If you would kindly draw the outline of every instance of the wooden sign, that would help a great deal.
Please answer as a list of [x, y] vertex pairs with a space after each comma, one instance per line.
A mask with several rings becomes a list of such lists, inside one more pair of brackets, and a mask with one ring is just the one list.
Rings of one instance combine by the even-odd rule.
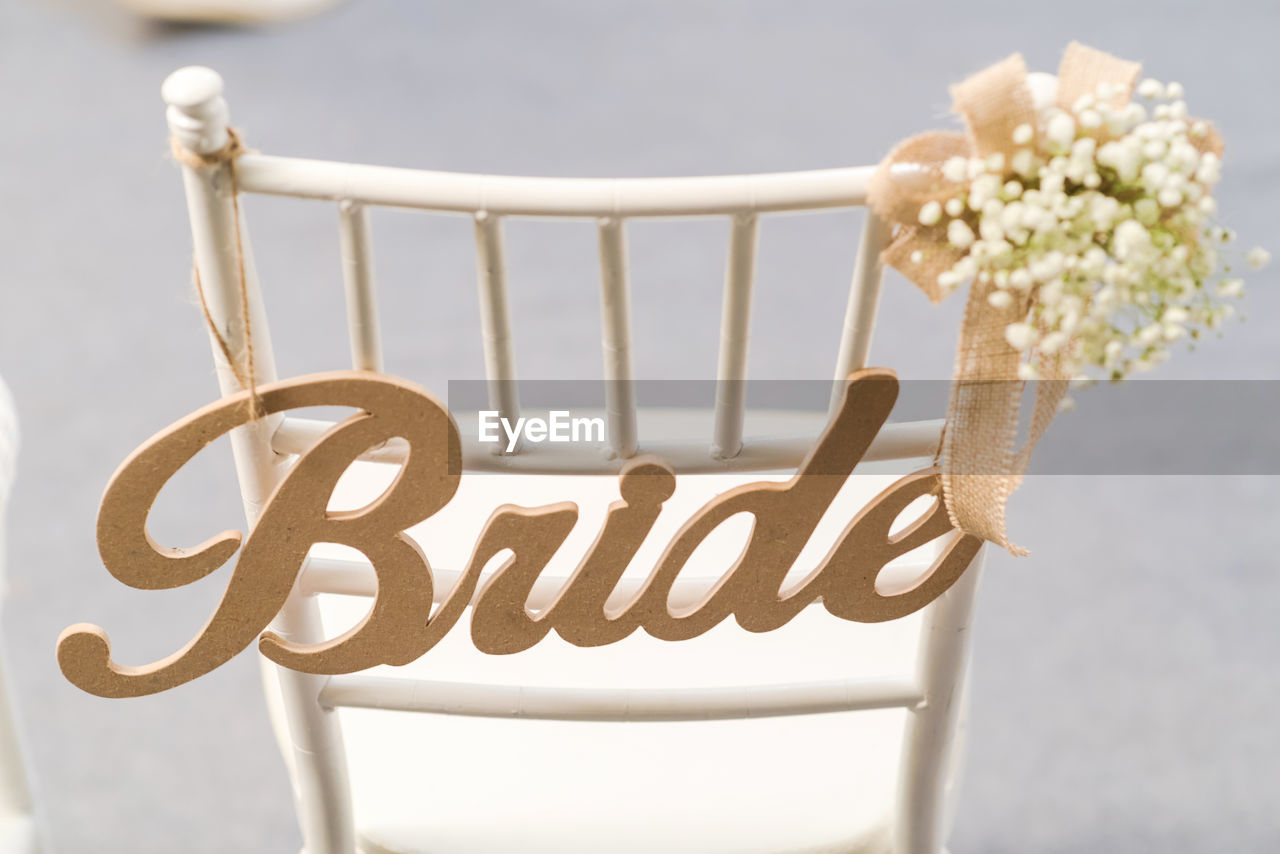
[[[940, 478], [935, 468], [908, 475], [885, 489], [851, 520], [825, 558], [802, 580], [782, 590], [786, 576], [823, 515], [891, 412], [899, 392], [896, 376], [887, 369], [866, 369], [851, 376], [840, 407], [796, 475], [787, 481], [744, 484], [718, 495], [693, 515], [673, 537], [641, 590], [624, 608], [611, 613], [605, 603], [675, 488], [675, 472], [660, 460], [641, 456], [628, 462], [619, 475], [620, 500], [611, 505], [598, 536], [551, 606], [534, 615], [526, 605], [532, 586], [577, 522], [578, 506], [567, 501], [536, 507], [501, 506], [492, 514], [455, 589], [432, 615], [433, 581], [427, 557], [405, 531], [448, 505], [460, 483], [461, 461], [458, 431], [445, 407], [426, 391], [402, 379], [360, 372], [324, 373], [266, 385], [257, 389], [263, 413], [320, 405], [354, 407], [360, 411], [335, 425], [293, 464], [262, 510], [248, 537], [228, 530], [189, 550], [156, 544], [145, 529], [149, 511], [163, 485], [206, 445], [249, 420], [248, 392], [221, 399], [166, 428], [134, 452], [115, 473], [102, 500], [97, 527], [100, 554], [108, 570], [119, 580], [138, 589], [167, 589], [193, 583], [239, 555], [218, 609], [195, 638], [174, 654], [145, 666], [114, 663], [107, 634], [97, 626], [79, 623], [62, 632], [56, 652], [65, 677], [85, 691], [108, 698], [152, 694], [197, 678], [226, 662], [257, 640], [262, 653], [280, 665], [308, 673], [345, 674], [382, 664], [405, 665], [431, 649], [473, 605], [472, 642], [485, 653], [504, 654], [525, 650], [554, 630], [572, 645], [597, 646], [619, 641], [639, 628], [659, 639], [678, 641], [701, 635], [732, 614], [748, 631], [763, 632], [781, 627], [816, 599], [836, 618], [862, 622], [893, 620], [922, 608], [949, 588], [970, 564], [982, 541], [954, 533], [925, 576], [909, 589], [887, 596], [876, 591], [875, 580], [888, 561], [953, 531], [941, 500], [906, 529], [890, 535], [891, 526], [906, 507], [921, 496], [940, 494]], [[377, 575], [377, 594], [368, 615], [348, 632], [320, 644], [299, 645], [265, 629], [284, 604], [311, 548], [315, 543], [337, 543], [357, 549], [369, 559]], [[747, 547], [697, 606], [673, 613], [668, 603], [671, 586], [698, 545], [723, 522], [744, 511], [755, 518]], [[339, 477], [363, 452], [396, 436], [408, 443], [409, 453], [393, 484], [373, 503], [354, 512], [326, 510]], [[476, 593], [482, 568], [504, 549], [513, 553]]]

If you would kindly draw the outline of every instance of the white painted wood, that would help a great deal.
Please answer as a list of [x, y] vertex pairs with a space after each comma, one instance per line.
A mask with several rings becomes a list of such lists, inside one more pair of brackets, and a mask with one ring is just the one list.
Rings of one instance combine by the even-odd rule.
[[715, 420], [711, 456], [716, 459], [729, 459], [737, 456], [742, 451], [750, 316], [758, 219], [755, 214], [738, 214], [732, 218], [728, 265], [723, 301], [715, 407]]
[[830, 407], [833, 412], [838, 406], [842, 397], [844, 380], [854, 371], [867, 366], [873, 331], [876, 319], [882, 282], [882, 267], [880, 256], [892, 235], [891, 227], [868, 209], [858, 250], [837, 359]]
[[[248, 341], [242, 319], [240, 265], [243, 261], [252, 329], [252, 343], [259, 382], [276, 379], [270, 338], [243, 216], [237, 221], [230, 166], [197, 169], [182, 165], [198, 269], [210, 315], [237, 358], [247, 364]], [[334, 718], [316, 702], [324, 680], [264, 663], [278, 682], [291, 725], [294, 781], [305, 854], [355, 854], [355, 837], [346, 785], [345, 759]], [[215, 153], [226, 144], [228, 113], [219, 76], [207, 68], [184, 68], [169, 76], [163, 87], [170, 130], [182, 144], [199, 154]], [[287, 467], [288, 459], [273, 452], [270, 443], [281, 417], [269, 416], [232, 432], [231, 439], [247, 521], [250, 527]], [[272, 627], [289, 640], [318, 643], [319, 615], [314, 599], [293, 594]], [[239, 392], [239, 383], [216, 343], [211, 344], [222, 394]]]
[[[645, 440], [644, 451], [662, 458], [682, 474], [796, 469], [812, 448], [822, 421], [816, 418], [813, 433], [776, 437], [751, 438], [738, 455], [722, 460], [707, 454], [705, 442], [680, 440]], [[601, 474], [617, 473], [626, 460], [602, 456], [596, 447], [583, 444], [546, 444], [529, 446], [518, 456], [491, 457], [491, 445], [478, 442], [472, 422], [467, 430], [460, 427], [464, 467], [468, 470], [498, 472]], [[862, 459], [867, 462], [931, 458], [940, 444], [943, 419], [885, 424]], [[325, 420], [287, 417], [273, 436], [272, 445], [280, 454], [299, 454], [312, 446], [334, 423]], [[385, 463], [402, 463], [407, 449], [402, 441], [395, 439], [361, 456], [361, 460]]]
[[631, 361], [630, 324], [630, 295], [623, 221], [615, 217], [605, 217], [598, 221], [601, 288], [602, 343], [604, 363], [607, 441], [612, 458], [626, 459], [634, 455], [638, 447], [636, 401]]
[[170, 75], [162, 85], [162, 98], [168, 106], [166, 117], [170, 133], [186, 148], [200, 154], [212, 153], [220, 150], [228, 143], [229, 112], [223, 93], [223, 82], [220, 76], [210, 68], [199, 66], [189, 66]]
[[[563, 179], [454, 174], [245, 154], [236, 163], [241, 191], [336, 201], [343, 205], [341, 222], [354, 358], [373, 369], [377, 324], [366, 206], [379, 204], [475, 217], [482, 320], [489, 377], [516, 376], [501, 250], [500, 220], [507, 217], [595, 218], [599, 232], [602, 332], [612, 461], [581, 450], [540, 446], [509, 457], [486, 454], [463, 432], [466, 468], [494, 472], [610, 472], [637, 449], [659, 453], [682, 471], [761, 471], [794, 467], [811, 445], [812, 435], [768, 440], [743, 435], [745, 401], [731, 392], [718, 397], [712, 429], [713, 456], [702, 443], [671, 439], [657, 432], [640, 443], [632, 367], [625, 227], [627, 218], [729, 216], [732, 227], [723, 309], [718, 377], [745, 378], [752, 270], [759, 214], [861, 206], [872, 167], [758, 175], [647, 179]], [[266, 674], [297, 794], [307, 854], [353, 854], [355, 838], [340, 729], [332, 705], [487, 715], [648, 721], [693, 715], [793, 714], [856, 708], [890, 697], [910, 710], [896, 781], [892, 854], [941, 854], [949, 800], [970, 635], [968, 630], [978, 577], [976, 568], [926, 612], [918, 668], [905, 679], [871, 682], [853, 680], [719, 689], [698, 686], [678, 692], [515, 687], [421, 679], [401, 681], [366, 674], [327, 680], [268, 668]], [[239, 319], [234, 215], [228, 168], [184, 169], [197, 258], [214, 320], [242, 359], [245, 332]], [[285, 456], [307, 448], [327, 424], [278, 416], [236, 431], [233, 445], [249, 520], [275, 483]], [[889, 237], [889, 226], [868, 215], [854, 272], [835, 372], [838, 380], [867, 363], [881, 282], [879, 254]], [[171, 129], [193, 151], [211, 153], [225, 145], [227, 112], [218, 77], [206, 69], [184, 69], [164, 86]], [[323, 636], [313, 594], [330, 591], [369, 597], [376, 590], [371, 568], [362, 561], [311, 558], [275, 629], [293, 640], [317, 641]], [[886, 425], [867, 460], [930, 456], [937, 447], [941, 421]], [[275, 377], [267, 328], [247, 238], [244, 247], [259, 379]], [[706, 589], [697, 579], [680, 579], [674, 589], [672, 603], [691, 602]], [[563, 580], [551, 578], [537, 584], [529, 605], [548, 604]], [[367, 458], [391, 463], [403, 459], [404, 448], [393, 441]], [[235, 390], [235, 378], [214, 348], [223, 391]], [[436, 568], [441, 596], [457, 578], [457, 570]], [[848, 850], [890, 851], [869, 838]], [[895, 170], [900, 180], [917, 180], [917, 169]], [[430, 839], [405, 850], [437, 850]], [[367, 851], [389, 850], [364, 838]], [[494, 407], [519, 410], [513, 398]]]
[[[9, 690], [7, 648], [0, 648], [0, 854], [36, 854], [43, 849], [43, 831], [36, 819], [27, 777], [24, 741], [20, 721], [15, 713], [15, 702]], [[4, 566], [5, 562], [8, 500], [16, 470], [19, 441], [18, 420], [8, 388], [0, 377], [0, 590], [5, 586]]]
[[955, 806], [947, 800], [953, 796], [953, 766], [961, 749], [955, 735], [967, 701], [965, 690], [972, 647], [972, 626], [977, 589], [986, 555], [985, 546], [959, 581], [930, 606], [923, 630], [917, 677], [928, 701], [909, 714], [898, 781], [900, 810], [894, 827], [894, 854], [937, 854], [943, 850], [948, 829], [946, 818]]
[[744, 719], [892, 708], [913, 708], [924, 700], [919, 686], [909, 680], [854, 680], [673, 690], [602, 689], [474, 684], [357, 675], [332, 677], [321, 695], [321, 703], [331, 708], [350, 707], [484, 717], [542, 720], [634, 722]]
[[339, 204], [340, 241], [349, 335], [353, 369], [382, 372], [384, 367], [375, 289], [371, 228], [366, 207], [357, 201], [345, 200]]
[[[481, 324], [484, 357], [490, 407], [512, 424], [520, 417], [517, 380], [502, 244], [501, 219], [481, 210], [474, 214]], [[509, 454], [505, 443], [500, 442], [489, 446], [489, 452], [496, 455]], [[519, 453], [523, 440], [522, 436], [510, 453]]]
[[239, 159], [240, 184], [245, 192], [337, 201], [350, 197], [374, 205], [455, 212], [470, 215], [482, 209], [495, 216], [601, 218], [704, 216], [801, 211], [860, 206], [866, 202], [866, 184], [875, 167], [859, 167], [770, 174], [674, 178], [543, 178], [451, 173], [248, 154]]

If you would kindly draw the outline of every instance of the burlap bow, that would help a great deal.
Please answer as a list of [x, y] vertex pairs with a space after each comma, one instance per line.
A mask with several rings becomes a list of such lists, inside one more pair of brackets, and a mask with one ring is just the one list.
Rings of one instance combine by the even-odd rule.
[[[1008, 541], [1005, 518], [1006, 501], [1023, 479], [1032, 449], [1056, 414], [1070, 380], [1062, 350], [1052, 355], [1033, 350], [1030, 356], [1040, 375], [1025, 442], [1019, 448], [1017, 437], [1025, 383], [1017, 379], [1022, 355], [1005, 340], [1004, 329], [1011, 323], [1025, 320], [1037, 292], [1013, 293], [1013, 303], [1000, 309], [987, 302], [994, 283], [972, 282], [961, 331], [944, 436], [939, 453], [944, 500], [953, 524], [959, 529], [1002, 546], [1017, 556], [1028, 552]], [[869, 185], [869, 204], [879, 217], [898, 227], [881, 260], [918, 285], [935, 304], [946, 295], [937, 278], [966, 254], [949, 244], [944, 225], [925, 226], [919, 223], [919, 212], [925, 203], [953, 198], [964, 188], [943, 176], [943, 163], [953, 156], [986, 158], [1000, 153], [1008, 164], [1018, 149], [1034, 145], [1038, 116], [1022, 56], [1017, 53], [952, 87], [953, 109], [964, 121], [965, 133], [936, 131], [913, 136], [896, 146], [879, 166]], [[1110, 84], [1112, 107], [1128, 103], [1142, 67], [1074, 42], [1067, 47], [1058, 71], [1056, 106], [1069, 111], [1082, 95], [1096, 95], [1100, 84]], [[1211, 131], [1197, 141], [1199, 148], [1221, 154], [1221, 140]], [[1024, 124], [1034, 129], [1031, 143], [1015, 144], [1014, 130]], [[1105, 128], [1095, 134], [1104, 142]]]

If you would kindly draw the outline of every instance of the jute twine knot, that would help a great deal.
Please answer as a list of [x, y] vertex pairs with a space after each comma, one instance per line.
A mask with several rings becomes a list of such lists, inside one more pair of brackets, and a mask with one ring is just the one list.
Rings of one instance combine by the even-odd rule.
[[249, 391], [248, 403], [251, 420], [256, 420], [262, 413], [262, 405], [258, 393], [250, 306], [241, 225], [236, 160], [246, 150], [237, 132], [227, 127], [228, 142], [221, 149], [210, 153], [199, 153], [188, 148], [174, 135], [170, 139], [173, 158], [183, 165], [196, 170], [221, 168], [225, 166], [229, 180], [235, 225], [235, 243], [241, 319], [244, 341], [244, 355], [243, 362], [235, 357], [226, 337], [219, 328], [210, 311], [202, 283], [197, 260], [193, 257], [193, 280], [205, 320], [227, 364], [241, 387]]

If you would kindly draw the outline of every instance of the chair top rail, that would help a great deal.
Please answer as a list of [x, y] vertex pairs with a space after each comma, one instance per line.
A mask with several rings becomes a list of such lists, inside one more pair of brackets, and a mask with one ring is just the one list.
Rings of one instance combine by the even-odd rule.
[[705, 216], [846, 208], [866, 205], [866, 187], [875, 167], [870, 166], [759, 174], [663, 178], [600, 178], [528, 177], [457, 173], [356, 164], [246, 153], [237, 159], [237, 185], [244, 192], [334, 201], [350, 200], [372, 205], [474, 214], [482, 211], [498, 216], [569, 218]]
[[362, 675], [330, 677], [320, 694], [320, 703], [327, 708], [359, 708], [511, 719], [633, 722], [743, 719], [893, 708], [915, 708], [925, 701], [922, 689], [914, 679], [853, 679], [771, 685], [755, 685], [685, 689], [609, 689], [503, 685], [433, 681]]

